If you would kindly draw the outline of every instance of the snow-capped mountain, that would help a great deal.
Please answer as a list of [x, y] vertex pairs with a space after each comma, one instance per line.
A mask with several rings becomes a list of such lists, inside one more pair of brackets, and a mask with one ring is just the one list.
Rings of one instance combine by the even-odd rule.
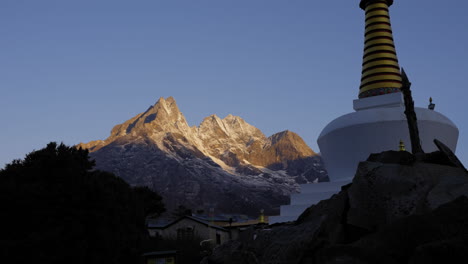
[[194, 210], [214, 208], [219, 212], [245, 213], [255, 215], [261, 208], [268, 213], [278, 213], [279, 205], [288, 203], [289, 194], [297, 191], [298, 183], [303, 183], [329, 180], [319, 156], [308, 147], [299, 135], [289, 131], [285, 131], [266, 137], [262, 132], [239, 117], [230, 115], [222, 119], [214, 115], [205, 118], [199, 126], [190, 127], [173, 98], [161, 98], [144, 112], [113, 128], [109, 137], [105, 140], [99, 140], [77, 145], [89, 149], [91, 157], [96, 160], [97, 168], [112, 172], [132, 185], [147, 185], [162, 195], [166, 206], [170, 209], [183, 205]]

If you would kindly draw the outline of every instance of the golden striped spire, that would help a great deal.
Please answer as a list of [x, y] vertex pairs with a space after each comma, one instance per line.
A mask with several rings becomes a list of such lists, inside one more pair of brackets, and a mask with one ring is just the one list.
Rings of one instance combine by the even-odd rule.
[[399, 92], [402, 85], [402, 80], [394, 43], [390, 20], [389, 12], [388, 8], [393, 4], [393, 0], [361, 0], [360, 6], [365, 12], [365, 42], [362, 69], [362, 73], [359, 98], [374, 96], [391, 93]]

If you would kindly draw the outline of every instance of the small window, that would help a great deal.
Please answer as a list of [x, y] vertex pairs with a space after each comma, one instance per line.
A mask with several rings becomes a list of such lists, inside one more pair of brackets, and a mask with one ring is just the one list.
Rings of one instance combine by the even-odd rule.
[[194, 238], [194, 231], [193, 227], [184, 227], [182, 228], [178, 228], [177, 231], [177, 239], [180, 240], [193, 240]]
[[216, 235], [216, 242], [219, 246], [221, 243], [221, 236], [218, 232]]

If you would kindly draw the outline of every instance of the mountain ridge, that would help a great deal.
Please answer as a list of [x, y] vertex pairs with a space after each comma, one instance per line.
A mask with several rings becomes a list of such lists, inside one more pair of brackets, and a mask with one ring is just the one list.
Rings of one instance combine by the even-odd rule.
[[[277, 212], [279, 205], [287, 203], [289, 194], [298, 191], [298, 183], [303, 183], [328, 180], [320, 158], [297, 134], [288, 130], [266, 137], [261, 131], [238, 116], [228, 115], [222, 119], [216, 115], [211, 115], [203, 119], [199, 126], [189, 126], [184, 116], [180, 111], [173, 96], [166, 99], [162, 97], [143, 113], [138, 114], [126, 121], [113, 127], [110, 136], [106, 139], [77, 144], [77, 146], [88, 149], [97, 163], [97, 168], [110, 171], [121, 177], [132, 185], [145, 185], [159, 192], [173, 207], [182, 202], [187, 206], [194, 206], [211, 202], [224, 194], [218, 190], [224, 190], [223, 183], [242, 193], [239, 197], [231, 197], [230, 200], [243, 200], [237, 202], [249, 205], [254, 210], [263, 209]], [[224, 197], [215, 207], [219, 207], [223, 211], [232, 210], [233, 206]], [[207, 197], [202, 191], [202, 186], [217, 194]], [[257, 206], [251, 199], [257, 199]], [[271, 197], [272, 193], [279, 197]]]

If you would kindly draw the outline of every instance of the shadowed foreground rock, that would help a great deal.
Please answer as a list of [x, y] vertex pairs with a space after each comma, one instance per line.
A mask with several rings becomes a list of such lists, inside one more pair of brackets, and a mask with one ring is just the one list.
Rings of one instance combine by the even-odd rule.
[[271, 226], [267, 228], [247, 231], [239, 241], [233, 241], [216, 248], [212, 256], [206, 258], [201, 262], [205, 264], [256, 263], [279, 263], [296, 264], [315, 263], [319, 264], [360, 263], [468, 263], [468, 174], [462, 169], [442, 164], [417, 162], [406, 152], [386, 152], [369, 157], [369, 161], [360, 163], [358, 170], [352, 184], [343, 187], [340, 193], [307, 209], [295, 223]]

